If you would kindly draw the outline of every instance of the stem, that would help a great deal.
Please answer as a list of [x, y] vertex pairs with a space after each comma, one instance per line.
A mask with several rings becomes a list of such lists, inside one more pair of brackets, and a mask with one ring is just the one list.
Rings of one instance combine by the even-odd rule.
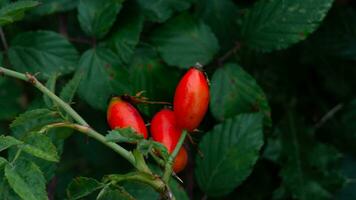
[[27, 73], [28, 74], [23, 74], [15, 71], [0, 67], [0, 74], [6, 75], [12, 77], [29, 82], [35, 87], [50, 98], [64, 110], [76, 121], [81, 125], [74, 125], [70, 127], [73, 128], [83, 133], [85, 133], [89, 136], [97, 140], [112, 149], [119, 154], [128, 160], [132, 165], [136, 167], [136, 163], [132, 153], [128, 151], [119, 145], [115, 143], [106, 141], [106, 138], [102, 135], [91, 128], [85, 120], [72, 108], [65, 102], [49, 90], [42, 84], [32, 75]]
[[231, 56], [235, 54], [236, 54], [237, 51], [241, 48], [241, 44], [238, 42], [236, 42], [235, 46], [227, 52], [220, 58], [218, 60], [218, 65], [221, 66], [222, 66], [223, 63]]
[[20, 155], [22, 151], [22, 149], [18, 149], [15, 155], [15, 156], [11, 162], [12, 165], [16, 160], [17, 160]]
[[9, 50], [8, 49], [8, 44], [3, 30], [1, 26], [0, 29], [0, 35], [3, 46], [5, 51]]
[[183, 131], [174, 150], [168, 159], [168, 160], [165, 166], [165, 170], [163, 176], [163, 180], [168, 184], [169, 179], [172, 174], [172, 167], [174, 160], [179, 152], [183, 144], [188, 132], [187, 130], [183, 130]]

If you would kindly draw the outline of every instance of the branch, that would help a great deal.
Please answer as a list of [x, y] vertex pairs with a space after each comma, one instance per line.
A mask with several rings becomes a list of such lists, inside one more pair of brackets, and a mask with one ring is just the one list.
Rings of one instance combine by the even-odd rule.
[[1, 26], [0, 29], [0, 35], [3, 46], [5, 51], [7, 52], [8, 50], [8, 44], [3, 30]]
[[183, 144], [188, 132], [185, 130], [183, 130], [183, 131], [176, 146], [174, 150], [168, 159], [168, 160], [165, 166], [165, 170], [163, 176], [163, 180], [168, 184], [169, 179], [172, 174], [172, 166], [176, 157], [180, 150]]
[[112, 149], [119, 154], [128, 160], [132, 165], [136, 167], [136, 163], [132, 153], [128, 151], [119, 145], [115, 143], [106, 141], [105, 137], [91, 128], [85, 120], [72, 108], [65, 102], [49, 90], [42, 84], [32, 75], [28, 73], [24, 74], [15, 71], [0, 67], [0, 74], [8, 76], [22, 80], [30, 83], [39, 90], [46, 95], [64, 110], [80, 125], [74, 124], [75, 125], [63, 124], [56, 124], [51, 126], [58, 127], [62, 126], [65, 127], [69, 127], [79, 131], [86, 134], [91, 137], [95, 139]]
[[221, 57], [218, 60], [218, 65], [221, 66], [222, 66], [225, 61], [233, 55], [237, 53], [237, 51], [241, 48], [241, 44], [238, 42], [236, 42], [234, 47], [227, 52]]

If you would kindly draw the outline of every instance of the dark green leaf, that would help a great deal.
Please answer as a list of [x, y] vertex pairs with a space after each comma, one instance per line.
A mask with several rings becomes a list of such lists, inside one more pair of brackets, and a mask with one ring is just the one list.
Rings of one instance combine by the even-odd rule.
[[20, 198], [11, 188], [8, 182], [5, 177], [4, 172], [4, 170], [1, 170], [0, 173], [0, 199], [7, 200], [19, 200]]
[[49, 15], [58, 12], [62, 12], [71, 10], [75, 8], [76, 8], [77, 4], [78, 4], [78, 0], [41, 0], [41, 4], [32, 10], [31, 9], [31, 14], [38, 15]]
[[123, 128], [112, 130], [114, 131], [109, 131], [109, 133], [105, 136], [107, 141], [116, 142], [123, 142], [136, 143], [144, 138], [143, 137], [143, 136], [134, 131], [131, 127], [126, 127], [128, 128]]
[[5, 170], [5, 175], [8, 182], [11, 187], [22, 199], [31, 200], [44, 200], [48, 199], [45, 184], [45, 180], [42, 173], [38, 167], [34, 163], [24, 160], [17, 160], [14, 166], [6, 165]]
[[61, 122], [62, 120], [57, 112], [52, 111], [47, 109], [38, 109], [34, 110], [31, 110], [24, 113], [20, 115], [14, 120], [10, 126], [13, 134], [15, 137], [21, 139], [26, 136], [26, 134], [31, 132], [40, 130], [43, 126], [52, 123]]
[[223, 123], [216, 126], [208, 133], [204, 136], [199, 145], [199, 149], [201, 150], [204, 156], [203, 158], [199, 156], [196, 157], [196, 173], [197, 181], [201, 189], [210, 196], [221, 196], [230, 192], [249, 176], [259, 156], [259, 151], [263, 143], [262, 120], [262, 115], [258, 113], [256, 114], [242, 114], [227, 120]]
[[128, 92], [128, 78], [126, 69], [119, 67], [118, 59], [114, 53], [110, 50], [101, 48], [91, 49], [85, 52], [80, 59], [79, 68], [80, 66], [79, 73], [82, 73], [83, 78], [78, 89], [79, 95], [93, 107], [98, 109], [105, 110], [107, 106], [108, 101], [111, 95], [116, 94], [120, 95]]
[[79, 178], [75, 178], [69, 185], [67, 191], [68, 198], [71, 199], [75, 200], [76, 199], [80, 199], [98, 190], [103, 187], [103, 184], [94, 179], [90, 178], [82, 177], [77, 177]]
[[127, 192], [126, 192], [124, 188], [120, 187], [115, 187], [117, 188], [111, 187], [106, 187], [108, 188], [104, 188], [100, 195], [100, 196], [97, 197], [97, 200], [136, 200]]
[[347, 155], [343, 160], [342, 164], [341, 169], [343, 176], [347, 178], [345, 183], [340, 191], [337, 192], [337, 199], [341, 200], [354, 199], [356, 198], [356, 189], [355, 191], [356, 183], [356, 175], [355, 171], [356, 165], [356, 159], [353, 157], [349, 155]]
[[315, 30], [326, 15], [334, 0], [317, 0], [295, 1], [273, 0], [259, 0], [254, 6], [246, 15], [242, 25], [242, 40], [250, 47], [257, 50], [266, 52], [274, 50], [284, 49], [306, 38]]
[[38, 31], [34, 32], [24, 32], [16, 36], [11, 42], [11, 46], [9, 50], [9, 58], [11, 63], [17, 71], [24, 72], [35, 73], [40, 72], [40, 77], [48, 77], [56, 73], [67, 74], [73, 71], [77, 65], [78, 57], [78, 53], [74, 47], [62, 36], [57, 33], [48, 31]]
[[14, 118], [16, 114], [18, 114], [21, 110], [20, 99], [22, 90], [17, 83], [13, 80], [8, 79], [4, 78], [0, 78], [0, 104], [1, 110], [0, 115], [0, 119], [10, 119]]
[[[55, 74], [51, 75], [47, 81], [45, 86], [53, 93], [57, 92], [55, 91], [56, 87], [56, 83], [58, 76], [58, 74]], [[43, 95], [44, 101], [45, 103], [48, 108], [52, 108], [54, 106], [54, 102], [45, 94]]]
[[59, 161], [59, 157], [56, 148], [48, 137], [42, 134], [34, 132], [30, 133], [25, 139], [25, 144], [21, 145], [21, 149], [25, 152], [30, 154], [34, 156], [48, 161], [57, 162]]
[[[151, 48], [145, 46], [137, 49], [134, 56], [129, 68], [130, 77], [130, 81], [132, 86], [132, 90], [133, 94], [138, 93], [136, 92], [144, 91], [143, 96], [147, 97], [151, 101], [161, 101], [172, 102], [172, 98], [174, 95], [175, 88], [180, 78], [180, 74], [178, 70], [171, 69], [164, 65], [158, 57], [157, 53]], [[141, 112], [145, 113], [147, 115], [151, 116], [160, 109], [163, 107], [160, 105], [151, 105], [143, 104], [138, 106]]]
[[127, 10], [122, 10], [127, 12], [124, 12], [119, 16], [120, 18], [119, 24], [117, 30], [113, 34], [108, 41], [108, 44], [110, 47], [117, 55], [123, 63], [128, 64], [131, 60], [134, 53], [135, 48], [139, 41], [140, 36], [143, 26], [144, 18], [137, 8]]
[[13, 146], [17, 146], [16, 145], [22, 144], [22, 142], [18, 140], [13, 137], [9, 136], [0, 135], [0, 151], [2, 151]]
[[330, 146], [329, 146], [313, 141], [312, 135], [305, 126], [301, 119], [291, 111], [289, 111], [288, 115], [280, 125], [281, 130], [282, 148], [282, 154], [280, 160], [282, 167], [280, 174], [282, 178], [285, 189], [290, 192], [293, 198], [304, 200], [313, 199], [328, 199], [332, 198], [331, 190], [335, 189], [341, 185], [342, 181], [337, 167], [332, 167], [337, 164], [340, 157], [339, 152]]
[[80, 73], [76, 73], [72, 79], [64, 86], [60, 93], [60, 98], [64, 101], [70, 104], [72, 101], [82, 79], [82, 74]]
[[[1, 157], [0, 157], [0, 169], [4, 168], [2, 167], [5, 166], [8, 162], [5, 158]], [[1, 185], [0, 187], [1, 189]]]
[[264, 93], [253, 77], [246, 72], [239, 66], [233, 63], [230, 63], [216, 70], [212, 78], [211, 85], [211, 101], [210, 108], [213, 114], [217, 119], [222, 120], [229, 118], [241, 113], [261, 111], [265, 116], [265, 120], [266, 124], [271, 125], [270, 110], [266, 97]]
[[237, 27], [236, 18], [238, 18], [238, 9], [232, 0], [199, 0], [197, 3], [197, 13], [198, 17], [202, 18], [205, 23], [211, 27], [215, 34], [218, 38], [221, 45], [226, 48], [231, 48], [234, 44], [234, 39], [237, 35]]
[[152, 40], [157, 47], [159, 52], [162, 57], [169, 65], [173, 65], [182, 68], [188, 68], [198, 62], [201, 64], [207, 64], [212, 60], [219, 49], [218, 41], [208, 26], [201, 22], [193, 19], [192, 17], [187, 14], [183, 14], [170, 20], [153, 33]]
[[0, 9], [0, 26], [3, 26], [7, 24], [10, 24], [16, 21], [20, 20], [24, 17], [25, 11], [26, 11], [39, 5], [39, 2], [37, 1], [31, 1], [25, 0], [27, 1], [19, 1], [8, 4], [4, 6]]
[[175, 198], [175, 199], [184, 200], [189, 200], [189, 198], [186, 192], [182, 186], [175, 180], [172, 178], [171, 180], [170, 178], [169, 185], [170, 187]]
[[108, 31], [109, 31], [115, 20], [117, 15], [121, 8], [121, 4], [116, 0], [108, 0], [104, 1], [98, 0], [79, 0], [78, 11], [78, 19], [80, 23], [82, 29], [89, 35], [97, 38], [101, 38], [105, 36]]
[[159, 193], [158, 193], [151, 187], [145, 184], [138, 182], [125, 182], [123, 185], [123, 186], [132, 196], [138, 200], [143, 200], [158, 199], [159, 197]]
[[157, 22], [163, 22], [169, 18], [171, 17], [174, 12], [180, 12], [189, 8], [191, 4], [194, 0], [163, 0], [165, 1], [159, 0], [138, 0], [138, 3], [143, 10], [144, 13], [147, 18], [152, 21]]

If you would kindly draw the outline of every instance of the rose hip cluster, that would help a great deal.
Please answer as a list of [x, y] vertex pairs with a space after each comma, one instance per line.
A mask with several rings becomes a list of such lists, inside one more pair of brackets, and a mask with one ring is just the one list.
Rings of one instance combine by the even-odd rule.
[[[176, 146], [183, 130], [191, 132], [198, 127], [204, 116], [208, 108], [210, 96], [208, 82], [204, 72], [195, 67], [191, 67], [181, 79], [176, 89], [173, 104], [173, 110], [165, 108], [155, 114], [151, 122], [151, 126], [150, 130], [153, 140], [163, 144], [167, 149], [169, 153], [172, 153]], [[135, 131], [146, 139], [148, 136], [148, 132], [143, 119], [138, 111], [130, 102], [126, 101], [120, 97], [113, 97], [109, 105], [107, 115], [107, 119], [111, 129], [131, 127]], [[184, 169], [188, 160], [188, 155], [186, 149], [182, 147], [174, 161], [173, 170], [177, 173]]]

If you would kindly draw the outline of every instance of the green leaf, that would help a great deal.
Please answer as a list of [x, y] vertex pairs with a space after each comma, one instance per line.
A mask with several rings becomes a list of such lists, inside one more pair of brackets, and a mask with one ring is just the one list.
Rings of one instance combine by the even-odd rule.
[[110, 131], [109, 132], [105, 137], [107, 141], [114, 142], [123, 142], [136, 143], [141, 140], [144, 139], [142, 135], [134, 131], [131, 127], [126, 127], [128, 128], [121, 128]]
[[31, 9], [31, 14], [43, 16], [41, 15], [48, 15], [53, 14], [59, 12], [63, 12], [67, 11], [72, 10], [77, 7], [78, 1], [79, 0], [41, 0], [41, 4], [32, 10]]
[[11, 63], [17, 71], [24, 72], [35, 73], [40, 72], [40, 77], [49, 77], [54, 74], [58, 73], [63, 74], [68, 74], [74, 70], [78, 60], [78, 53], [74, 47], [62, 36], [57, 33], [49, 31], [38, 31], [34, 32], [23, 32], [16, 36], [11, 42], [9, 50], [9, 58]]
[[282, 185], [286, 190], [290, 192], [292, 197], [296, 199], [306, 200], [313, 199], [329, 199], [333, 197], [331, 191], [341, 186], [342, 182], [337, 165], [341, 156], [338, 151], [330, 146], [325, 145], [314, 140], [312, 130], [307, 129], [301, 118], [292, 111], [290, 108], [287, 115], [279, 126], [281, 130], [280, 138], [282, 141], [282, 154], [280, 159], [281, 167], [280, 175], [282, 178]]
[[97, 48], [95, 49], [91, 49], [85, 52], [82, 56], [79, 63], [79, 73], [82, 73], [83, 77], [78, 90], [79, 95], [93, 107], [98, 109], [105, 110], [107, 106], [107, 103], [111, 95], [116, 94], [122, 94], [127, 93], [129, 85], [128, 84], [128, 77], [126, 69], [119, 67], [118, 59], [115, 54], [111, 51], [107, 49], [101, 48]]
[[[176, 86], [179, 82], [180, 76], [179, 70], [169, 68], [162, 63], [157, 54], [152, 48], [145, 46], [136, 49], [132, 62], [129, 67], [130, 79], [133, 94], [138, 93], [136, 92], [144, 91], [143, 96], [147, 97], [151, 101], [161, 101], [172, 102]], [[139, 110], [145, 114], [151, 116], [163, 107], [160, 105], [151, 105], [143, 104], [138, 106]]]
[[218, 52], [219, 48], [218, 42], [216, 38], [209, 27], [200, 21], [195, 20], [187, 14], [183, 14], [170, 20], [161, 27], [159, 28], [153, 33], [152, 38], [153, 43], [157, 46], [158, 50], [164, 61], [171, 65], [186, 69], [198, 62], [201, 64], [207, 64], [213, 59], [215, 54]]
[[212, 131], [206, 133], [199, 144], [199, 148], [202, 152], [204, 156], [202, 159], [199, 155], [196, 158], [196, 168], [195, 172], [198, 184], [205, 193], [210, 196], [216, 197], [224, 195], [230, 192], [249, 176], [259, 156], [259, 151], [263, 144], [262, 120], [263, 118], [261, 114], [257, 113], [258, 114], [242, 114], [227, 120], [223, 123], [215, 126]]
[[110, 38], [107, 43], [112, 50], [116, 53], [119, 58], [123, 63], [128, 64], [131, 60], [134, 53], [135, 48], [139, 41], [140, 35], [142, 31], [143, 27], [144, 18], [137, 8], [133, 8], [129, 7], [129, 9], [123, 11], [122, 15], [120, 14], [118, 29], [116, 30]]
[[0, 78], [0, 91], [1, 89], [0, 96], [0, 104], [1, 110], [0, 115], [0, 119], [4, 120], [4, 119], [8, 120], [13, 118], [22, 110], [21, 107], [20, 101], [21, 93], [23, 92], [22, 89], [19, 84], [18, 84], [13, 80], [12, 80], [5, 78]]
[[242, 31], [241, 35], [243, 42], [251, 48], [260, 51], [268, 52], [274, 50], [284, 49], [306, 38], [315, 30], [326, 15], [331, 6], [332, 6], [333, 0], [314, 0], [296, 1], [274, 0], [259, 0], [254, 6], [246, 15], [242, 24]]
[[0, 26], [3, 26], [7, 24], [10, 24], [16, 21], [21, 20], [24, 16], [26, 11], [39, 5], [39, 2], [37, 1], [29, 1], [25, 0], [27, 1], [19, 1], [8, 4], [4, 6], [0, 9]]
[[62, 100], [70, 104], [72, 102], [76, 92], [83, 77], [82, 78], [82, 74], [78, 73], [76, 73], [72, 79], [64, 86], [59, 95]]
[[24, 113], [19, 116], [14, 120], [10, 126], [11, 129], [13, 134], [16, 138], [21, 139], [25, 137], [28, 133], [40, 130], [42, 127], [48, 124], [52, 123], [61, 122], [62, 120], [57, 112], [46, 109], [38, 109], [34, 110], [31, 110]]
[[111, 187], [107, 187], [109, 188], [104, 188], [100, 195], [100, 196], [97, 197], [97, 200], [136, 200], [127, 192], [126, 192], [124, 188], [120, 187], [115, 187], [117, 188]]
[[0, 195], [0, 199], [9, 200], [19, 200], [20, 198], [11, 188], [6, 179], [4, 174], [4, 170], [1, 170], [0, 173], [0, 191], [1, 191]]
[[[45, 86], [53, 93], [55, 94], [56, 90], [55, 92], [56, 86], [56, 82], [59, 75], [58, 74], [55, 74], [51, 75], [47, 81]], [[54, 106], [54, 102], [45, 94], [43, 94], [43, 98], [45, 103], [48, 108], [52, 108]]]
[[0, 135], [0, 151], [2, 151], [13, 146], [19, 145], [23, 143], [22, 142], [13, 137], [9, 136]]
[[34, 156], [48, 161], [57, 162], [59, 161], [59, 157], [56, 148], [48, 137], [44, 135], [39, 133], [34, 132], [30, 134], [24, 140], [25, 144], [21, 145], [21, 149], [25, 152], [30, 154]]
[[356, 181], [356, 174], [354, 169], [356, 168], [356, 161], [355, 157], [349, 156], [351, 155], [346, 155], [342, 162], [341, 171], [344, 177], [346, 177], [348, 181], [344, 184], [342, 188], [337, 192], [336, 199], [343, 200], [351, 199], [355, 199], [356, 197], [356, 193], [355, 189], [356, 185], [355, 179]]
[[146, 200], [154, 199], [158, 199], [159, 197], [159, 193], [158, 193], [151, 187], [145, 184], [138, 182], [125, 182], [123, 185], [123, 186], [126, 190], [128, 192], [136, 199], [139, 200], [143, 200], [148, 199]]
[[254, 112], [258, 111], [262, 112], [265, 116], [265, 121], [267, 125], [271, 126], [270, 109], [266, 97], [263, 91], [260, 87], [256, 82], [254, 78], [246, 72], [239, 66], [233, 63], [229, 63], [220, 68], [217, 69], [213, 75], [211, 82], [211, 99], [210, 108], [212, 113], [216, 119], [220, 120], [224, 120], [228, 118], [232, 117], [238, 114], [255, 111]]
[[147, 19], [154, 22], [164, 22], [174, 14], [174, 12], [180, 12], [189, 8], [191, 4], [194, 0], [167, 0], [163, 1], [159, 0], [137, 0], [138, 3], [142, 9]]
[[108, 0], [104, 1], [98, 0], [79, 0], [78, 11], [78, 18], [81, 27], [84, 32], [89, 35], [97, 38], [101, 38], [105, 36], [110, 29], [114, 22], [118, 13], [122, 7], [120, 3], [116, 0]]
[[70, 183], [67, 189], [67, 194], [68, 198], [73, 200], [80, 199], [98, 190], [103, 187], [103, 184], [92, 178], [82, 177], [77, 177]]
[[218, 38], [221, 45], [226, 48], [231, 48], [234, 44], [234, 40], [237, 36], [236, 33], [238, 27], [236, 21], [236, 17], [239, 13], [237, 7], [232, 0], [199, 0], [197, 3], [197, 13], [198, 17], [202, 19], [206, 24], [210, 26], [213, 31]]
[[45, 184], [45, 180], [42, 173], [39, 169], [34, 163], [23, 160], [17, 160], [14, 166], [6, 165], [5, 170], [5, 176], [8, 182], [11, 187], [22, 199], [31, 200], [48, 200]]

